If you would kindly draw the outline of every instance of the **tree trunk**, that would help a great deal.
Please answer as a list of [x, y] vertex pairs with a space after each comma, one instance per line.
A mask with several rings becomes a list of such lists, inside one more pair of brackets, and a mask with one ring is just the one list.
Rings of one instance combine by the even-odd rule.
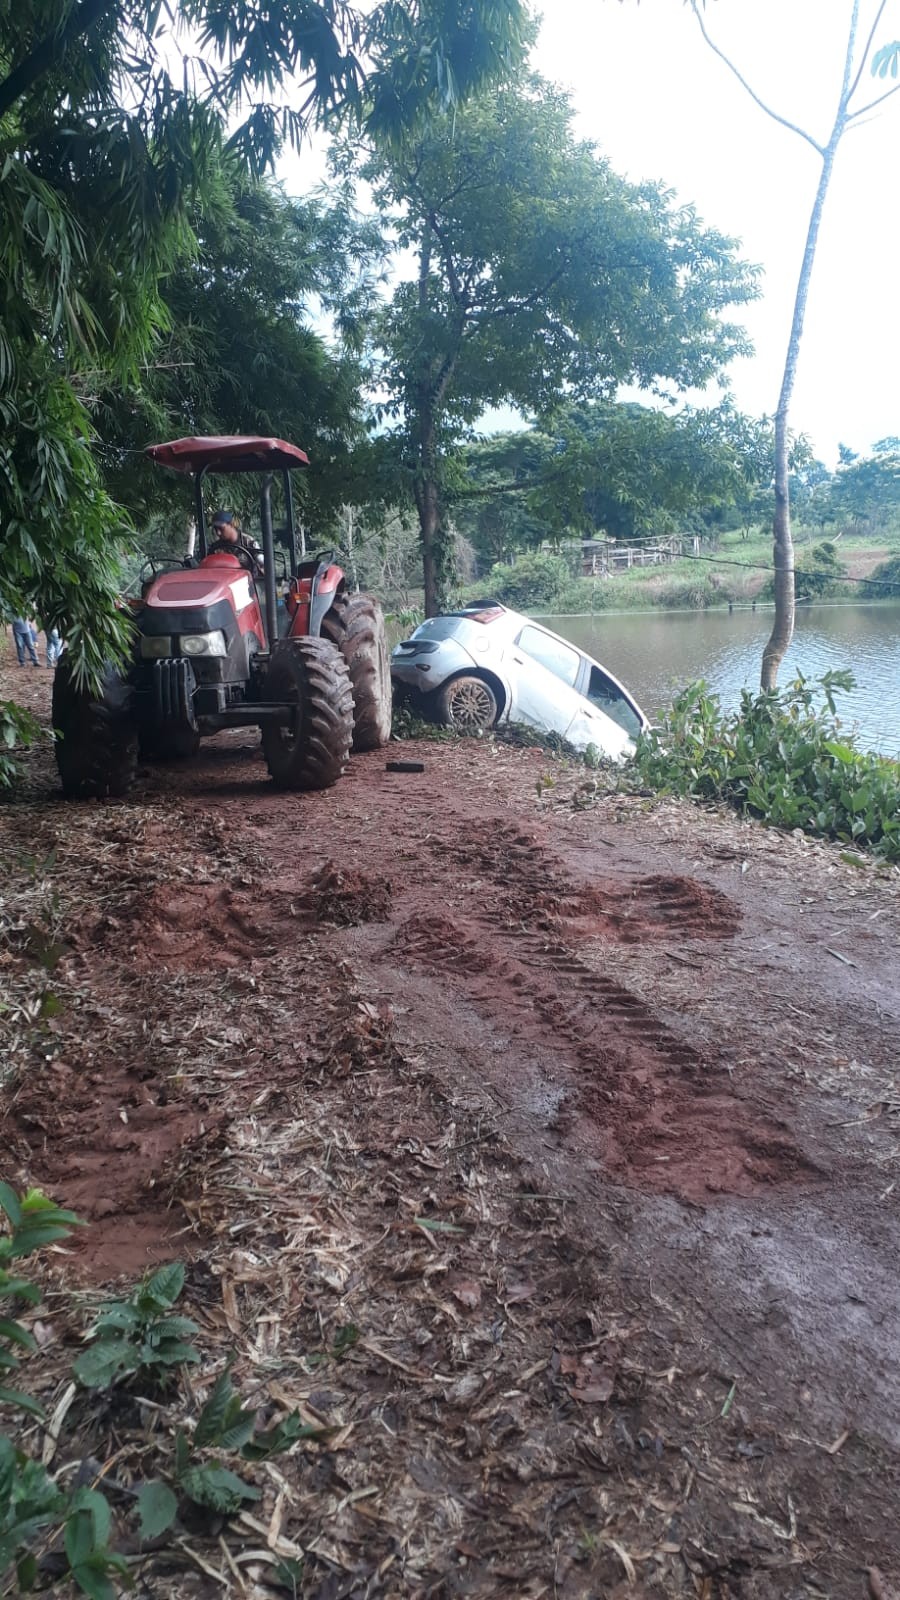
[[773, 544], [775, 613], [772, 631], [763, 654], [761, 672], [761, 688], [772, 691], [777, 685], [779, 668], [793, 637], [795, 606], [794, 554], [790, 518], [788, 417], [795, 381], [811, 276], [823, 210], [844, 121], [842, 116], [838, 121], [823, 155], [822, 168], [808, 227], [803, 259], [795, 297], [789, 341], [775, 421], [775, 509], [773, 525]]
[[796, 291], [790, 332], [778, 404], [775, 416], [775, 510], [773, 526], [773, 546], [775, 613], [772, 632], [764, 650], [761, 667], [761, 688], [765, 691], [776, 689], [779, 669], [793, 636], [795, 613], [794, 554], [790, 518], [788, 417], [793, 393], [808, 296], [822, 216], [839, 144], [848, 124], [849, 104], [855, 84], [851, 79], [859, 13], [859, 0], [853, 0], [839, 104], [828, 145], [820, 149], [822, 166], [808, 226], [804, 252]]
[[440, 533], [441, 517], [436, 483], [426, 481], [422, 486], [422, 501], [420, 509], [420, 532], [423, 556], [424, 606], [426, 618], [439, 614], [440, 604], [437, 549]]

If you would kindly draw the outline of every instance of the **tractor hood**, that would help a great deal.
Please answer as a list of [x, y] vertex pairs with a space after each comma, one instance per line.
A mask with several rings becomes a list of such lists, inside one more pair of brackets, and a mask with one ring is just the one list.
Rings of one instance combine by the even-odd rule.
[[183, 608], [193, 610], [208, 608], [223, 600], [227, 601], [237, 614], [251, 604], [254, 596], [250, 577], [233, 556], [209, 557], [203, 567], [195, 570], [182, 570], [161, 574], [151, 585], [144, 598], [144, 605], [151, 609], [171, 609]]

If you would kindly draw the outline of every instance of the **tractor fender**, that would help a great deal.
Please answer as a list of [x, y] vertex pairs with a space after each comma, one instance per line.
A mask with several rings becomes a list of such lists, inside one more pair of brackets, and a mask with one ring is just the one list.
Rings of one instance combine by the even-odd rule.
[[337, 595], [342, 592], [345, 586], [344, 574], [340, 567], [331, 564], [314, 578], [310, 603], [309, 620], [309, 634], [316, 637], [321, 636], [321, 625], [325, 616], [331, 608]]

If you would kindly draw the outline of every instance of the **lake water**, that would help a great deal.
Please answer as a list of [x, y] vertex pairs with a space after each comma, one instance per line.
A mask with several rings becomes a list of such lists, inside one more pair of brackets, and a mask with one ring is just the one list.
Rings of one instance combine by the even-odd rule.
[[[649, 716], [659, 713], [683, 685], [703, 677], [728, 709], [737, 704], [741, 688], [758, 686], [761, 654], [772, 625], [771, 607], [756, 611], [708, 611], [629, 613], [542, 617], [546, 625], [602, 662], [630, 689]], [[778, 677], [782, 687], [798, 669], [807, 677], [816, 677], [830, 669], [850, 669], [858, 683], [854, 692], [838, 697], [838, 713], [847, 726], [856, 724], [861, 742], [890, 756], [900, 755], [900, 601], [865, 605], [822, 605], [798, 607], [794, 640]]]

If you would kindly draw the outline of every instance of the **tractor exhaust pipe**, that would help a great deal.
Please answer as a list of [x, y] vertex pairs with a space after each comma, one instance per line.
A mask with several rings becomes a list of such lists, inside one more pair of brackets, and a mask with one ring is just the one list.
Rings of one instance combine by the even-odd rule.
[[273, 651], [278, 639], [276, 585], [274, 555], [274, 538], [271, 495], [272, 485], [272, 476], [266, 476], [262, 482], [260, 515], [264, 566], [264, 577], [267, 631], [269, 652]]

